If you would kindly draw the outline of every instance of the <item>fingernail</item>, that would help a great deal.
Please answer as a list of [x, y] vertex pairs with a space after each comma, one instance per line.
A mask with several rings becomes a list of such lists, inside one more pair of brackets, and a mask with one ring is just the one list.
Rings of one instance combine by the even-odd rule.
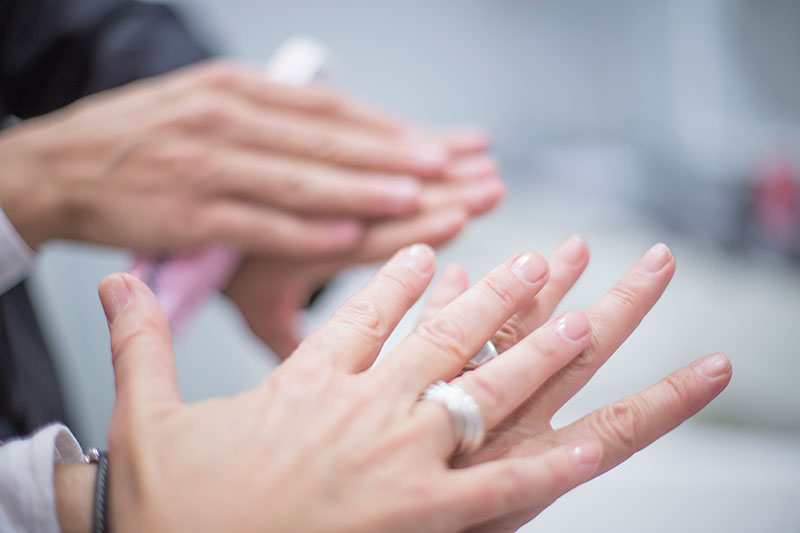
[[450, 285], [461, 284], [462, 280], [465, 276], [465, 272], [462, 266], [456, 263], [452, 263], [445, 268], [441, 275], [440, 283]]
[[547, 262], [542, 257], [537, 254], [531, 253], [526, 253], [515, 260], [510, 270], [521, 280], [530, 284], [538, 282], [546, 276], [548, 272]]
[[383, 190], [395, 197], [408, 198], [415, 198], [419, 195], [422, 187], [418, 179], [408, 176], [397, 176], [399, 177], [384, 178], [380, 180]]
[[109, 324], [113, 322], [118, 315], [126, 306], [130, 299], [130, 290], [127, 283], [122, 276], [117, 273], [106, 278], [103, 283], [108, 288], [104, 291], [105, 297], [100, 299]]
[[559, 256], [566, 262], [574, 264], [578, 263], [586, 255], [586, 249], [583, 240], [579, 237], [574, 235], [569, 238], [558, 245], [554, 252], [554, 254]]
[[591, 469], [596, 468], [600, 458], [600, 447], [595, 442], [589, 441], [582, 441], [572, 447], [571, 452], [573, 458], [578, 465], [587, 469]]
[[431, 247], [425, 244], [419, 243], [407, 248], [404, 252], [404, 263], [410, 268], [421, 274], [427, 274], [433, 266], [434, 262], [434, 253]]
[[483, 155], [480, 156], [466, 157], [460, 159], [455, 162], [450, 170], [450, 172], [455, 179], [467, 181], [469, 180], [498, 174], [498, 167], [494, 159]]
[[575, 311], [571, 311], [562, 314], [553, 321], [553, 326], [558, 333], [564, 338], [571, 341], [576, 341], [582, 339], [588, 335], [590, 331], [590, 325], [588, 320], [582, 313]]
[[426, 226], [430, 232], [438, 236], [443, 233], [448, 234], [459, 230], [465, 224], [467, 215], [463, 208], [450, 208], [435, 213], [428, 218]]
[[377, 182], [378, 200], [387, 206], [387, 210], [393, 214], [406, 214], [417, 209], [422, 188], [421, 183], [416, 179], [411, 177], [401, 176], [402, 177], [384, 178], [375, 178]]
[[363, 229], [360, 223], [353, 220], [343, 220], [338, 222], [334, 222], [330, 227], [331, 233], [331, 237], [343, 246], [350, 246], [360, 238], [362, 233]]
[[667, 263], [671, 257], [671, 253], [668, 247], [662, 243], [658, 243], [649, 249], [638, 261], [638, 265], [648, 272], [656, 272], [662, 269]]
[[502, 192], [502, 187], [498, 180], [488, 179], [472, 184], [467, 187], [466, 195], [468, 204], [471, 210], [476, 211], [480, 211], [486, 209], [494, 203]]
[[727, 372], [730, 367], [730, 362], [726, 355], [722, 353], [717, 353], [705, 357], [693, 363], [692, 367], [698, 374], [707, 378], [715, 378], [720, 376]]
[[416, 150], [414, 157], [414, 165], [417, 169], [419, 171], [425, 174], [440, 171], [444, 165], [447, 159], [446, 154], [440, 149], [429, 147], [424, 147]]

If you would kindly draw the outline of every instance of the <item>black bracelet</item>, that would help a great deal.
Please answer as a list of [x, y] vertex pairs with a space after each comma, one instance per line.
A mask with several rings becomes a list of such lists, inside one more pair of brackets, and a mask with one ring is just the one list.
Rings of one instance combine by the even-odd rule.
[[97, 464], [97, 471], [93, 503], [92, 520], [92, 533], [108, 533], [111, 529], [107, 519], [108, 503], [108, 457], [106, 451], [100, 451], [95, 448], [91, 448], [86, 455], [87, 462]]

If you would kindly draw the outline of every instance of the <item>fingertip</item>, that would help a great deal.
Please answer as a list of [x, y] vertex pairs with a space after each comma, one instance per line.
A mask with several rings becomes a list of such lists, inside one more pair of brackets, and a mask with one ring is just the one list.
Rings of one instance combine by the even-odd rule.
[[549, 275], [549, 265], [543, 256], [536, 252], [527, 252], [518, 255], [514, 258], [510, 268], [512, 272], [522, 281], [528, 284], [538, 284], [544, 282]]
[[115, 273], [107, 276], [102, 279], [98, 287], [98, 293], [109, 325], [111, 325], [118, 315], [127, 305], [131, 297], [131, 292], [125, 275], [119, 273]]
[[442, 283], [454, 288], [458, 288], [463, 292], [468, 286], [469, 280], [467, 271], [460, 263], [450, 263], [443, 271], [441, 275], [441, 283]]
[[573, 235], [560, 243], [552, 253], [552, 257], [573, 265], [579, 265], [588, 261], [589, 251], [586, 243], [579, 235]]
[[730, 379], [732, 372], [732, 366], [729, 358], [726, 353], [718, 352], [704, 357], [696, 361], [691, 365], [694, 371], [702, 377], [715, 380], [724, 376]]
[[481, 214], [487, 212], [497, 205], [505, 194], [505, 186], [501, 179], [495, 178], [485, 178], [469, 185], [466, 194], [467, 203], [470, 209], [473, 214]]
[[601, 447], [597, 442], [590, 440], [575, 441], [564, 446], [568, 451], [572, 460], [579, 470], [588, 475], [594, 472], [599, 464], [601, 456]]
[[398, 254], [402, 259], [403, 263], [412, 270], [421, 275], [428, 275], [433, 273], [435, 262], [435, 253], [432, 247], [425, 243], [416, 243], [399, 251]]

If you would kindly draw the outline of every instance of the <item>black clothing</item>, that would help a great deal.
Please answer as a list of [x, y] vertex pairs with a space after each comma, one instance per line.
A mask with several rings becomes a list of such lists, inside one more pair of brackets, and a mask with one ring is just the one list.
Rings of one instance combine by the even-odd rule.
[[[0, 0], [0, 126], [11, 115], [26, 118], [50, 112], [89, 94], [118, 86], [137, 79], [161, 73], [208, 57], [208, 53], [190, 34], [171, 10], [163, 6], [124, 0]], [[55, 374], [36, 321], [24, 283], [0, 295], [0, 441], [11, 435], [29, 433], [42, 424], [56, 420], [65, 421], [65, 413]]]

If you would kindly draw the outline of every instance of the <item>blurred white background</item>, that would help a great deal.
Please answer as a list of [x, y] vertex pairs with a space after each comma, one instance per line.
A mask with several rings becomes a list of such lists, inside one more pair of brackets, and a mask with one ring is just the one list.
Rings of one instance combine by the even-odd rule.
[[[473, 224], [458, 240], [440, 253], [439, 263], [462, 261], [476, 278], [511, 253], [525, 249], [547, 250], [574, 232], [586, 238], [592, 250], [592, 262], [563, 307], [585, 307], [611, 285], [645, 248], [659, 240], [670, 244], [678, 259], [677, 273], [667, 293], [639, 329], [558, 418], [562, 423], [647, 385], [705, 353], [725, 350], [733, 360], [734, 376], [729, 388], [700, 415], [612, 472], [570, 493], [526, 527], [524, 531], [721, 531], [800, 532], [800, 270], [800, 224], [779, 231], [757, 218], [753, 193], [776, 162], [798, 184], [800, 161], [800, 3], [789, 0], [562, 1], [434, 2], [184, 0], [175, 4], [226, 55], [261, 65], [283, 39], [298, 34], [311, 35], [327, 45], [336, 58], [333, 81], [337, 87], [427, 125], [481, 124], [491, 133], [510, 193], [497, 211]], [[56, 243], [42, 255], [35, 278], [36, 299], [62, 376], [79, 438], [87, 445], [103, 445], [114, 397], [106, 325], [96, 295], [97, 282], [104, 274], [128, 267], [128, 257], [118, 251]], [[228, 303], [217, 297], [175, 342], [181, 386], [187, 400], [234, 393], [259, 382], [276, 363], [266, 349], [252, 337]], [[316, 326], [375, 270], [365, 266], [338, 278], [308, 316], [308, 328]], [[393, 338], [408, 332], [408, 321]]]

